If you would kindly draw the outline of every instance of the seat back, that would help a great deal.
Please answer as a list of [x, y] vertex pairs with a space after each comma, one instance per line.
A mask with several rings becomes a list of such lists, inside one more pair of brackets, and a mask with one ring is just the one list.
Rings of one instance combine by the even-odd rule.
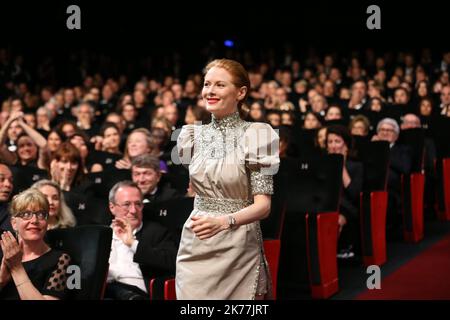
[[173, 232], [176, 237], [178, 241], [181, 237], [181, 232], [184, 224], [190, 215], [193, 209], [194, 197], [180, 197], [182, 198], [177, 198], [159, 202], [149, 206], [145, 206], [143, 216], [144, 220], [149, 220], [157, 222], [161, 224]]
[[423, 172], [424, 167], [425, 145], [425, 132], [422, 128], [410, 129], [400, 131], [399, 142], [401, 144], [406, 145], [410, 148], [411, 152], [411, 157], [412, 161], [411, 172], [416, 173]]
[[[322, 274], [319, 269], [322, 255], [318, 252], [323, 239], [319, 238], [324, 234], [317, 231], [318, 226], [313, 225], [317, 220], [317, 216], [322, 212], [326, 217], [330, 212], [335, 217], [339, 206], [339, 202], [342, 185], [342, 175], [343, 157], [339, 155], [319, 155], [310, 157], [304, 157], [296, 159], [283, 159], [281, 163], [279, 173], [282, 184], [283, 198], [286, 202], [286, 212], [281, 241], [278, 278], [278, 290], [277, 295], [281, 297], [299, 292], [304, 293], [311, 290], [310, 283], [310, 273]], [[307, 213], [311, 218], [307, 224], [305, 219]], [[337, 233], [337, 220], [330, 223], [335, 223], [334, 228]], [[311, 265], [311, 261], [318, 261], [316, 265]], [[307, 237], [307, 231], [310, 226], [309, 235]], [[325, 216], [323, 220], [329, 221]], [[336, 245], [337, 237], [333, 244]]]
[[363, 143], [356, 146], [357, 148], [358, 159], [363, 163], [364, 168], [363, 187], [363, 191], [377, 191], [386, 190], [389, 165], [389, 153], [390, 155], [389, 143], [385, 141], [372, 141], [374, 142]]
[[103, 298], [105, 283], [109, 266], [109, 257], [111, 249], [112, 233], [112, 228], [104, 226], [91, 225], [64, 229], [55, 229], [47, 232], [47, 242], [52, 248], [62, 250], [68, 253], [71, 257], [71, 265], [76, 265], [80, 268], [81, 276], [81, 285], [80, 289], [72, 289], [70, 298], [77, 300], [97, 300]]
[[271, 211], [268, 217], [264, 219], [260, 222], [262, 233], [264, 239], [281, 239], [281, 237], [286, 209], [286, 200], [284, 197], [284, 191], [281, 185], [281, 181], [278, 175], [275, 175], [274, 180], [274, 193], [271, 199]]
[[87, 174], [87, 180], [94, 184], [93, 192], [94, 190], [94, 195], [100, 198], [107, 198], [112, 187], [118, 182], [126, 180], [131, 180], [131, 171], [123, 169], [116, 169], [115, 167], [111, 167], [101, 172], [91, 173]]
[[40, 169], [36, 167], [28, 166], [12, 166], [10, 168], [14, 178], [13, 189], [13, 194], [19, 193], [32, 186], [31, 185], [40, 180], [49, 178], [48, 171]]
[[334, 212], [338, 210], [339, 205], [340, 193], [342, 185], [342, 177], [343, 157], [340, 155], [333, 154], [329, 155], [317, 155], [290, 160], [285, 163], [284, 173], [285, 177], [284, 181], [287, 201], [287, 212], [310, 212], [314, 213], [325, 212]]
[[185, 167], [182, 165], [177, 165], [173, 164], [169, 166], [168, 173], [164, 175], [164, 179], [168, 182], [169, 182], [171, 187], [175, 189], [181, 194], [185, 194], [187, 190], [189, 183], [189, 170]]

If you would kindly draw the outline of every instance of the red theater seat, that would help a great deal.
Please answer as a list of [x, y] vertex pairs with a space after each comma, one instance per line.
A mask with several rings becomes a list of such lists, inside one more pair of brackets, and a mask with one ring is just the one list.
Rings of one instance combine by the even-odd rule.
[[412, 173], [409, 177], [409, 181], [403, 180], [403, 188], [408, 188], [408, 190], [403, 189], [404, 196], [403, 211], [403, 215], [404, 231], [403, 229], [404, 240], [408, 242], [418, 242], [423, 239], [424, 221], [424, 195], [425, 175], [422, 173]]
[[361, 193], [361, 224], [362, 236], [363, 260], [364, 266], [375, 265], [383, 265], [386, 261], [386, 220], [387, 202], [388, 196], [386, 191], [373, 191], [369, 193]]
[[307, 214], [306, 219], [307, 253], [308, 251], [308, 264], [312, 299], [326, 299], [338, 292], [338, 282], [337, 261], [336, 256], [337, 250], [338, 228], [338, 212], [331, 213]]
[[443, 199], [443, 206], [444, 207], [439, 210], [439, 216], [440, 220], [446, 221], [450, 221], [450, 158], [444, 158], [442, 161], [442, 177]]

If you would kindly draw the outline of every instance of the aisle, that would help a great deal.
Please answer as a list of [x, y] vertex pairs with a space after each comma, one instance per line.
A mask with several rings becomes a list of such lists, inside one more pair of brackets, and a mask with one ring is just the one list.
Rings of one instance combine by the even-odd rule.
[[377, 300], [381, 299], [386, 300], [404, 300], [417, 299], [434, 300], [441, 299], [450, 300], [450, 235], [448, 235], [415, 257], [382, 280], [380, 290], [367, 290], [356, 297], [357, 300]]

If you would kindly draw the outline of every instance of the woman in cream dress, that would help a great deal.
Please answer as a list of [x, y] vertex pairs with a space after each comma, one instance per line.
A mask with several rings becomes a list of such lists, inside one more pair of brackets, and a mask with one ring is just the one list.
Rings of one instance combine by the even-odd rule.
[[264, 254], [259, 221], [269, 215], [273, 190], [273, 175], [277, 172], [279, 163], [278, 150], [279, 142], [277, 133], [266, 123], [251, 123], [241, 120], [238, 110], [247, 97], [250, 84], [247, 73], [239, 63], [232, 60], [222, 59], [216, 60], [207, 65], [202, 96], [205, 101], [207, 110], [212, 113], [212, 122], [207, 125], [185, 125], [178, 138], [177, 144], [179, 156], [182, 163], [189, 166], [191, 184], [196, 193], [193, 211], [184, 226], [177, 258], [176, 275], [176, 289], [177, 299], [262, 299], [271, 294], [271, 284], [268, 267]]

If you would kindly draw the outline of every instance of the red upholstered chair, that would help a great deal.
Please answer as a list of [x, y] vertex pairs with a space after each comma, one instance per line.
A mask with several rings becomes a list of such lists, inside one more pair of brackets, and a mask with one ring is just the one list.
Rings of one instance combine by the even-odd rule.
[[307, 214], [306, 219], [307, 252], [309, 276], [310, 277], [311, 293], [313, 299], [325, 299], [335, 294], [339, 290], [338, 282], [337, 261], [336, 256], [337, 250], [338, 228], [338, 222], [339, 212], [327, 212], [318, 214]]
[[402, 185], [403, 207], [403, 234], [405, 242], [418, 242], [423, 239], [424, 233], [423, 234], [424, 226], [424, 197], [425, 175], [422, 173], [416, 172], [406, 176], [402, 176]]
[[442, 172], [438, 172], [441, 176], [442, 182], [441, 181], [440, 191], [441, 205], [439, 205], [439, 219], [445, 221], [450, 221], [450, 158], [443, 158], [442, 161]]
[[175, 280], [174, 278], [173, 278], [165, 281], [164, 286], [164, 300], [176, 300]]
[[176, 300], [175, 281], [174, 277], [158, 277], [150, 280], [149, 289], [150, 300]]
[[387, 187], [387, 179], [389, 164], [389, 144], [384, 141], [374, 141], [360, 145], [358, 150], [364, 166], [363, 193], [361, 193], [360, 206], [361, 243], [363, 262], [365, 266], [374, 265], [383, 265], [386, 261], [386, 219], [388, 198]]

